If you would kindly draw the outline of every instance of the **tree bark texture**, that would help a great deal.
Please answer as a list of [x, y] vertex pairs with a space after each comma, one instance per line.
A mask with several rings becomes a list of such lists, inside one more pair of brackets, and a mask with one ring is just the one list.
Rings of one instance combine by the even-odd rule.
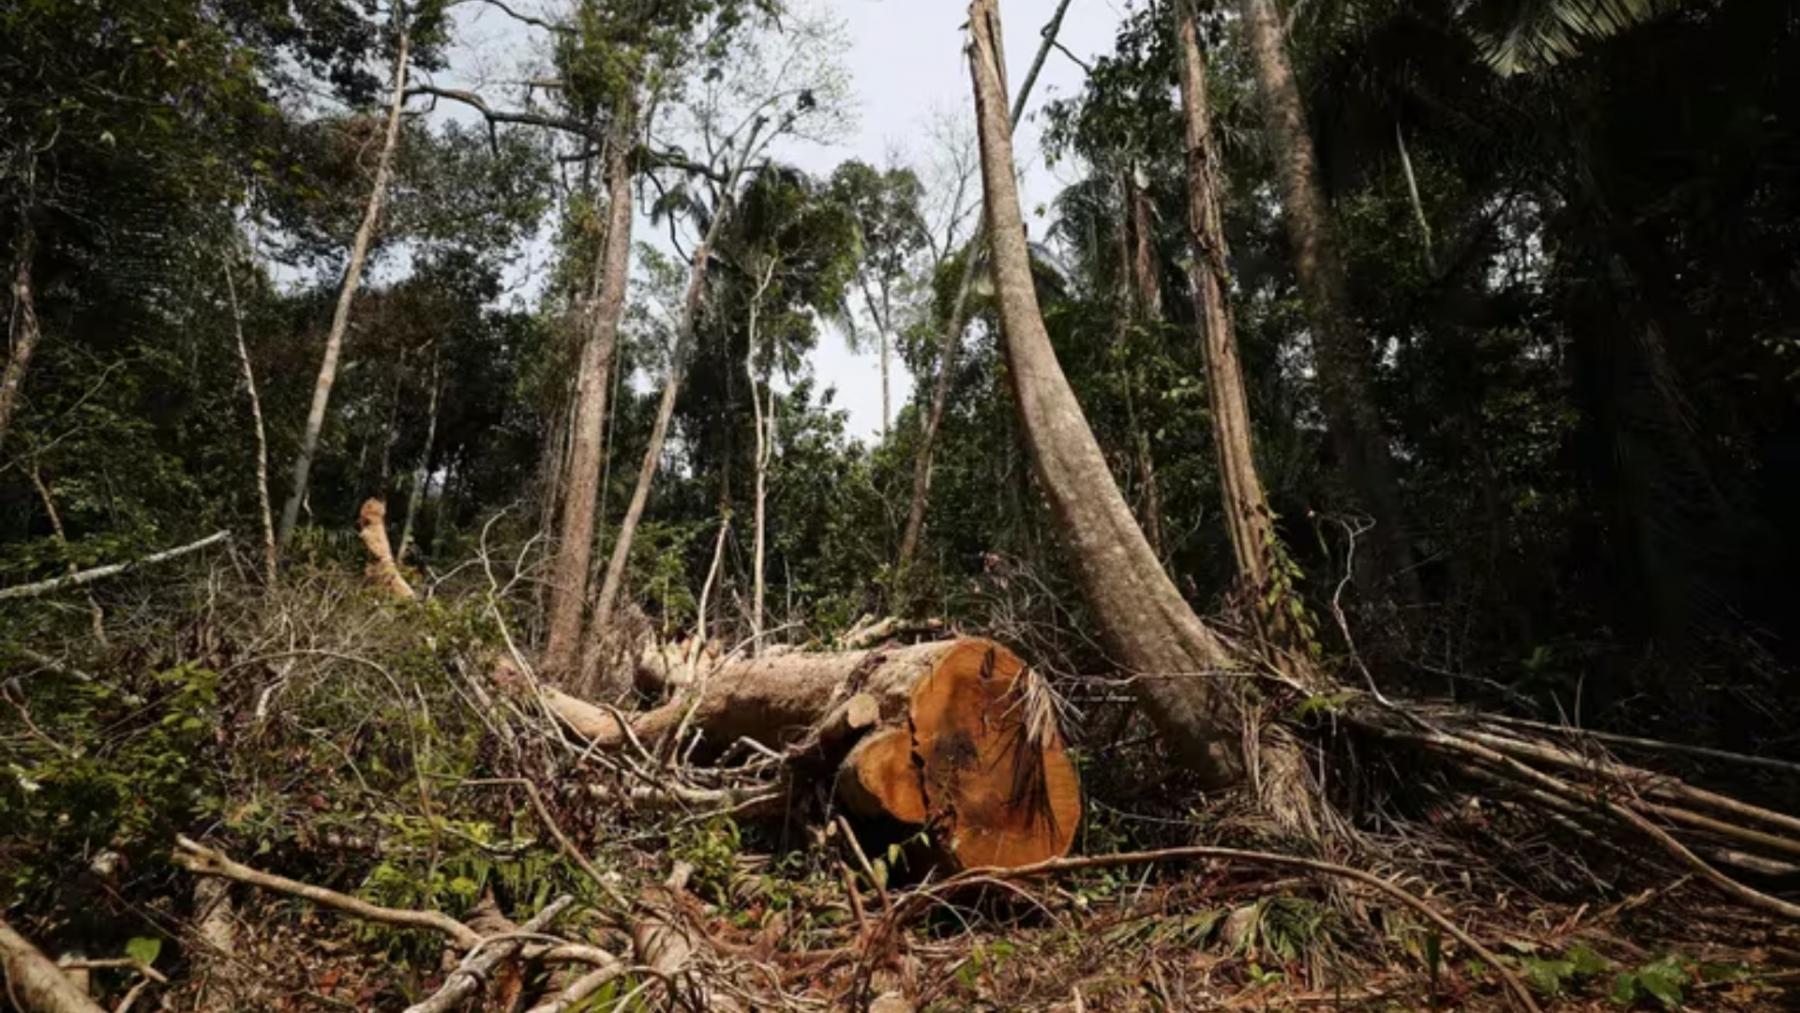
[[0, 374], [0, 446], [4, 442], [21, 399], [30, 362], [41, 336], [40, 323], [36, 312], [32, 270], [36, 244], [35, 232], [28, 224], [20, 242], [12, 287], [13, 299], [9, 356], [4, 372]]
[[562, 518], [552, 575], [547, 640], [541, 667], [550, 678], [567, 681], [580, 678], [576, 664], [581, 642], [604, 447], [604, 430], [619, 320], [623, 312], [629, 271], [632, 223], [630, 156], [633, 112], [628, 108], [620, 110], [608, 140], [606, 175], [609, 203], [607, 228], [602, 254], [596, 270], [600, 277], [597, 297], [591, 295], [587, 315], [589, 326], [581, 349], [578, 385]]
[[13, 269], [13, 348], [5, 361], [5, 372], [0, 372], [0, 446], [4, 446], [6, 431], [13, 427], [13, 417], [25, 392], [25, 371], [31, 370], [31, 354], [38, 350], [38, 339], [41, 335], [38, 319], [38, 303], [31, 290], [31, 260], [38, 252], [38, 234], [28, 225], [18, 247], [18, 263]]
[[0, 920], [0, 956], [10, 994], [21, 1004], [24, 1013], [103, 1013], [103, 1009], [78, 988], [60, 968], [3, 920]]
[[283, 509], [277, 547], [284, 548], [290, 540], [306, 496], [311, 467], [317, 451], [349, 321], [350, 310], [364, 271], [392, 174], [393, 157], [397, 147], [408, 72], [409, 36], [405, 23], [401, 24], [394, 61], [393, 84], [382, 144], [365, 212], [353, 239], [346, 268], [294, 468], [290, 493]]
[[[631, 732], [648, 745], [685, 728], [698, 729], [713, 753], [745, 738], [834, 765], [837, 799], [857, 815], [930, 830], [941, 859], [953, 867], [1014, 866], [1065, 854], [1081, 820], [1079, 782], [1043, 692], [1013, 652], [989, 640], [965, 638], [933, 643], [830, 653], [792, 653], [703, 665], [683, 695], [632, 720]], [[546, 688], [544, 702], [575, 731], [603, 745], [620, 745], [626, 736], [613, 712]]]
[[1412, 554], [1404, 532], [1391, 452], [1370, 388], [1366, 343], [1351, 318], [1347, 278], [1333, 238], [1301, 96], [1286, 52], [1284, 30], [1272, 0], [1242, 0], [1252, 59], [1258, 79], [1267, 136], [1273, 146], [1285, 222], [1311, 324], [1320, 397], [1333, 446], [1348, 487], [1355, 491], [1377, 523], [1378, 560], [1384, 577], [1395, 581], [1403, 598], [1418, 599]]
[[1182, 0], [1177, 13], [1181, 90], [1185, 132], [1190, 239], [1192, 250], [1190, 273], [1196, 320], [1200, 321], [1214, 439], [1224, 502], [1224, 514], [1242, 586], [1260, 596], [1270, 577], [1269, 556], [1275, 538], [1272, 516], [1255, 464], [1251, 424], [1229, 299], [1228, 253], [1224, 234], [1218, 160], [1211, 133], [1206, 68], [1191, 0]]
[[1167, 575], [1124, 500], [1058, 362], [1043, 323], [1029, 266], [1025, 227], [1019, 209], [1010, 132], [1005, 120], [1002, 70], [995, 44], [999, 31], [996, 0], [975, 0], [970, 9], [971, 60], [982, 163], [988, 230], [1008, 373], [1033, 466], [1066, 545], [1082, 578], [1085, 595], [1122, 661], [1132, 671], [1134, 692], [1173, 749], [1211, 784], [1234, 782], [1243, 772], [1241, 718], [1234, 691], [1211, 674], [1234, 665], [1229, 649], [1196, 616]]

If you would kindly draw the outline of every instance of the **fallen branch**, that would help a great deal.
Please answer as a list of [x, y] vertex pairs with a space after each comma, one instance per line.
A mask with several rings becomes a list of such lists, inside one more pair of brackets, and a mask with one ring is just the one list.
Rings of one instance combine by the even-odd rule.
[[487, 937], [469, 949], [460, 965], [431, 997], [408, 1008], [406, 1013], [447, 1013], [478, 994], [495, 968], [518, 953], [524, 944], [527, 935], [543, 933], [573, 901], [572, 896], [563, 895], [550, 902], [516, 932]]
[[0, 589], [0, 600], [40, 596], [66, 588], [82, 586], [139, 568], [168, 561], [200, 550], [223, 541], [229, 537], [229, 531], [221, 530], [198, 541], [127, 562], [106, 565], [39, 582]]
[[1560, 725], [1503, 715], [1483, 715], [1483, 720], [1582, 739], [1586, 739], [1645, 750], [1685, 755], [1739, 765], [1760, 767], [1792, 775], [1800, 775], [1800, 764], [1772, 758], [1679, 743]]
[[1638, 830], [1657, 844], [1670, 856], [1693, 871], [1727, 895], [1749, 906], [1800, 922], [1800, 906], [1754, 889], [1727, 876], [1637, 811], [1608, 797], [1599, 790], [1575, 785], [1538, 770], [1516, 758], [1469, 739], [1427, 726], [1423, 731], [1407, 731], [1375, 724], [1367, 724], [1378, 734], [1434, 749], [1477, 759], [1549, 792], [1592, 807]]
[[8, 923], [0, 918], [0, 965], [4, 968], [7, 993], [27, 1013], [106, 1013], [103, 1009], [82, 992], [63, 972], [29, 941], [12, 929]]
[[202, 845], [184, 836], [178, 836], [174, 862], [191, 872], [234, 880], [274, 892], [303, 898], [363, 919], [408, 928], [426, 929], [445, 935], [460, 948], [469, 949], [480, 945], [485, 937], [468, 926], [441, 912], [428, 910], [396, 909], [373, 904], [340, 892], [253, 869], [236, 862], [217, 850]]
[[976, 868], [954, 875], [933, 887], [917, 890], [903, 898], [883, 921], [888, 930], [935, 901], [936, 895], [963, 886], [1023, 879], [1047, 874], [1179, 860], [1208, 859], [1301, 870], [1352, 880], [1378, 891], [1421, 915], [1471, 951], [1499, 974], [1518, 1008], [1533, 1013], [1541, 1012], [1522, 980], [1502, 963], [1498, 956], [1423, 899], [1370, 872], [1328, 862], [1289, 855], [1212, 846], [1190, 846], [1159, 850], [1052, 859], [1015, 868]]

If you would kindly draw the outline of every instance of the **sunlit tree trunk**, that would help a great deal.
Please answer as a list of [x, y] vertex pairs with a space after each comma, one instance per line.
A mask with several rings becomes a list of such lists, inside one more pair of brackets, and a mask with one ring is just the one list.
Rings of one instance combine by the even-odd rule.
[[632, 218], [630, 159], [633, 113], [629, 106], [618, 111], [609, 138], [605, 173], [609, 203], [605, 242], [596, 270], [599, 276], [598, 295], [590, 294], [586, 320], [589, 324], [580, 355], [579, 378], [562, 517], [552, 575], [547, 641], [541, 667], [554, 678], [572, 677], [582, 637], [582, 613], [586, 601], [604, 445], [604, 430], [619, 321], [623, 312], [629, 270]]
[[1214, 440], [1224, 502], [1224, 514], [1241, 584], [1259, 597], [1269, 582], [1269, 554], [1274, 542], [1272, 516], [1255, 465], [1249, 412], [1229, 300], [1229, 277], [1217, 154], [1212, 140], [1205, 64], [1191, 0], [1181, 0], [1177, 15], [1182, 106], [1184, 117], [1191, 252], [1190, 276], [1196, 317], [1201, 326]]
[[268, 451], [265, 427], [258, 388], [243, 329], [243, 316], [230, 263], [223, 270], [232, 312], [237, 353], [250, 409], [256, 448], [255, 468], [256, 486], [263, 540], [265, 580], [271, 589], [278, 581], [278, 552], [268, 477]]
[[1239, 715], [1231, 694], [1206, 675], [1234, 664], [1224, 644], [1197, 619], [1163, 569], [1126, 504], [1058, 362], [1043, 323], [1029, 266], [1025, 227], [1020, 214], [1000, 66], [994, 40], [1000, 36], [996, 0], [975, 0], [970, 9], [971, 49], [989, 240], [1008, 373], [1032, 464], [1083, 582], [1087, 598], [1113, 644], [1134, 671], [1134, 689], [1172, 746], [1213, 783], [1229, 782], [1241, 774]]
[[1366, 344], [1351, 318], [1346, 274], [1333, 239], [1302, 101], [1286, 51], [1283, 27], [1272, 0], [1242, 0], [1243, 13], [1260, 90], [1266, 131], [1274, 151], [1284, 217], [1310, 319], [1321, 400], [1334, 449], [1346, 479], [1377, 522], [1378, 558], [1384, 576], [1394, 580], [1402, 597], [1415, 601], [1419, 597], [1409, 544], [1404, 532], [1390, 448], [1369, 387]]
[[35, 232], [28, 223], [21, 237], [12, 285], [13, 299], [10, 341], [10, 353], [4, 372], [0, 376], [0, 445], [3, 445], [21, 397], [30, 361], [40, 339], [40, 326], [36, 311], [32, 269], [36, 243]]
[[773, 280], [776, 263], [772, 258], [760, 278], [749, 307], [748, 330], [748, 348], [745, 364], [753, 408], [754, 440], [754, 477], [753, 586], [751, 622], [751, 656], [761, 651], [765, 612], [766, 574], [766, 479], [772, 451], [775, 402], [766, 366], [759, 374], [756, 362], [759, 350], [759, 328], [761, 303]]
[[1257, 729], [1247, 681], [1230, 674], [1238, 665], [1233, 651], [1198, 618], [1174, 585], [1130, 512], [1058, 361], [1043, 322], [1031, 273], [1004, 104], [1003, 70], [994, 41], [1000, 34], [996, 0], [975, 0], [970, 9], [971, 54], [987, 218], [1007, 371], [1033, 469], [1049, 504], [1065, 549], [1073, 557], [1086, 599], [1107, 638], [1130, 671], [1134, 693], [1175, 754], [1209, 784], [1226, 784], [1250, 775], [1264, 809], [1286, 832], [1317, 833], [1316, 806], [1300, 748], [1275, 727]]
[[338, 368], [343, 342], [347, 332], [350, 310], [360, 282], [391, 178], [394, 153], [397, 147], [408, 72], [409, 40], [408, 28], [401, 19], [394, 61], [391, 95], [381, 149], [364, 214], [353, 240], [346, 268], [294, 468], [289, 496], [284, 506], [278, 537], [278, 548], [287, 546], [306, 496], [311, 468], [316, 454]]

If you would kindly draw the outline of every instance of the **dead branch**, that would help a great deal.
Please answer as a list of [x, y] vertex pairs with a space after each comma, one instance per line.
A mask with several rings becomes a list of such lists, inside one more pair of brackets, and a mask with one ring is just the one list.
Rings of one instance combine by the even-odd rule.
[[175, 863], [194, 873], [224, 878], [252, 885], [265, 890], [303, 898], [363, 919], [402, 927], [431, 930], [446, 936], [460, 948], [469, 949], [482, 944], [484, 937], [468, 926], [439, 911], [400, 909], [381, 906], [329, 889], [253, 869], [237, 863], [222, 853], [183, 836], [178, 836]]
[[1669, 855], [1727, 895], [1749, 906], [1800, 922], [1800, 906], [1754, 889], [1727, 876], [1637, 811], [1616, 801], [1598, 790], [1575, 785], [1538, 770], [1516, 758], [1469, 739], [1428, 726], [1422, 731], [1405, 731], [1372, 723], [1368, 727], [1382, 735], [1414, 743], [1441, 752], [1446, 751], [1479, 760], [1555, 794], [1590, 806], [1643, 833]]
[[1686, 744], [1560, 725], [1504, 715], [1484, 715], [1482, 720], [1580, 739], [1585, 739], [1651, 751], [1686, 755], [1738, 765], [1759, 767], [1792, 775], [1800, 775], [1800, 764], [1772, 758]]
[[106, 1013], [103, 1009], [82, 992], [65, 974], [28, 940], [16, 932], [4, 919], [0, 919], [0, 966], [4, 967], [7, 993], [12, 1002], [27, 1013]]
[[469, 949], [460, 965], [431, 997], [408, 1008], [407, 1013], [447, 1013], [478, 994], [495, 968], [518, 953], [525, 941], [525, 934], [543, 933], [573, 901], [572, 896], [563, 895], [550, 902], [516, 932], [490, 936]]
[[135, 560], [102, 566], [39, 582], [0, 589], [0, 600], [5, 600], [39, 596], [67, 588], [83, 586], [136, 569], [168, 561], [203, 549], [223, 541], [229, 537], [229, 531], [221, 530], [195, 542], [149, 555]]

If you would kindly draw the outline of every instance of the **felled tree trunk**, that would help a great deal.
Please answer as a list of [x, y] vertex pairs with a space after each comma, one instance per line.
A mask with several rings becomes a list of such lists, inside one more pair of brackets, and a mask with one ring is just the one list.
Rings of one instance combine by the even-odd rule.
[[8, 993], [27, 1013], [101, 1013], [102, 1007], [95, 1003], [28, 940], [13, 930], [4, 920], [0, 920], [0, 966], [4, 969]]
[[[686, 727], [697, 729], [716, 752], [744, 738], [834, 764], [837, 799], [855, 814], [929, 829], [942, 861], [954, 868], [1012, 867], [1063, 855], [1070, 848], [1080, 817], [1079, 779], [1055, 724], [1049, 701], [1016, 655], [991, 640], [964, 638], [927, 644], [830, 653], [798, 653], [727, 662], [702, 672], [691, 693], [631, 721], [630, 733], [652, 744]], [[604, 745], [620, 745], [627, 736], [614, 713], [546, 687], [544, 701], [574, 730]]]

